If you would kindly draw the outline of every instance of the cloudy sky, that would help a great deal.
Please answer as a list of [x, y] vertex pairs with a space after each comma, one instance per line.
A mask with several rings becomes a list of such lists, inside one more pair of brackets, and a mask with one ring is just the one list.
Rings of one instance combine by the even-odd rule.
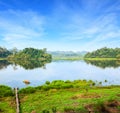
[[18, 49], [22, 49], [26, 47], [45, 48], [49, 50], [69, 50], [80, 51], [85, 50], [89, 51], [97, 49], [103, 47], [110, 47], [114, 48], [116, 47], [120, 47], [120, 0], [0, 0], [0, 46], [4, 47], [9, 48], [17, 47]]

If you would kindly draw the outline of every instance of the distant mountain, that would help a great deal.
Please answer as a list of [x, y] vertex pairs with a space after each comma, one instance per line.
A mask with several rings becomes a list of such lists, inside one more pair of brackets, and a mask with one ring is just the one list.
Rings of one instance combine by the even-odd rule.
[[88, 52], [86, 51], [80, 51], [76, 52], [72, 51], [48, 51], [48, 53], [52, 55], [54, 57], [70, 57], [74, 56], [72, 57], [78, 56], [82, 57]]

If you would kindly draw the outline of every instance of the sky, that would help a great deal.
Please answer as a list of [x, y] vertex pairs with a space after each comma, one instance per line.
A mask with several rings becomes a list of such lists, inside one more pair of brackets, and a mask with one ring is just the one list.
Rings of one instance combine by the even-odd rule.
[[52, 51], [60, 50], [63, 51], [92, 51], [104, 47], [108, 47], [113, 48], [120, 47], [120, 0], [0, 0], [0, 46], [8, 48], [12, 48], [17, 47], [18, 49], [22, 49], [27, 47], [42, 48], [47, 48], [47, 50]]

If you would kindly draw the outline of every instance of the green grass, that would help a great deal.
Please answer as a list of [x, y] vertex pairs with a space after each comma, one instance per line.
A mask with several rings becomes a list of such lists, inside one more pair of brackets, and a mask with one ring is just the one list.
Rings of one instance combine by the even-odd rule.
[[116, 58], [84, 58], [84, 60], [96, 60], [100, 61], [103, 60], [101, 61], [106, 60], [119, 60]]
[[83, 60], [83, 57], [75, 56], [77, 57], [64, 57], [60, 56], [62, 57], [52, 57], [53, 62], [55, 60], [72, 60], [70, 61], [79, 60]]
[[[34, 112], [39, 113], [43, 113], [48, 111], [51, 113], [53, 109], [60, 112], [60, 113], [67, 112], [74, 110], [77, 112], [78, 111], [85, 111], [87, 110], [85, 107], [91, 104], [94, 105], [94, 110], [96, 110], [99, 105], [100, 108], [104, 102], [111, 101], [115, 100], [120, 101], [120, 86], [111, 86], [103, 87], [93, 86], [91, 87], [87, 85], [88, 81], [83, 81], [77, 80], [72, 82], [70, 81], [62, 82], [64, 81], [54, 81], [50, 83], [47, 82], [45, 82], [49, 84], [45, 86], [52, 86], [53, 83], [55, 86], [61, 83], [64, 84], [75, 84], [71, 87], [67, 88], [62, 87], [60, 88], [55, 87], [49, 88], [46, 91], [43, 87], [43, 90], [42, 87], [35, 87], [36, 91], [27, 94], [27, 93], [22, 92], [22, 88], [19, 94], [20, 95], [21, 103], [21, 107], [22, 113], [30, 113], [34, 111]], [[81, 86], [82, 84], [82, 88], [77, 86]], [[28, 87], [27, 91], [29, 89]]]
[[7, 58], [0, 58], [0, 60], [7, 60]]
[[14, 94], [11, 88], [7, 86], [1, 85], [0, 86], [0, 113], [15, 113], [16, 112], [15, 109], [16, 109], [15, 106], [15, 101]]
[[103, 102], [115, 100], [119, 100], [120, 102], [120, 97], [116, 95], [120, 94], [120, 87], [114, 87], [109, 89], [107, 88], [102, 88], [102, 90], [98, 88], [89, 89], [89, 91], [87, 92], [84, 91], [84, 89], [75, 88], [67, 89], [62, 89], [58, 90], [52, 89], [48, 91], [38, 91], [32, 94], [26, 95], [21, 95], [21, 105], [22, 113], [31, 113], [32, 111], [36, 111], [36, 113], [42, 113], [43, 110], [47, 110], [51, 112], [52, 113], [52, 108], [56, 108], [56, 110], [60, 112], [64, 112], [66, 110], [71, 109], [78, 110], [76, 109], [85, 110], [85, 106], [89, 105], [90, 104], [96, 104], [94, 105], [98, 106]]
[[16, 113], [16, 111], [15, 98], [13, 97], [3, 97], [1, 98], [0, 99], [0, 113]]
[[[88, 107], [93, 110], [99, 110], [98, 113], [102, 113], [100, 112], [103, 108], [108, 109], [109, 107], [107, 103], [114, 102], [120, 102], [120, 86], [104, 86], [104, 87], [97, 85], [99, 86], [92, 85], [94, 82], [90, 80], [89, 81], [83, 80], [76, 80], [72, 81], [66, 80], [67, 81], [59, 80], [55, 80], [51, 82], [47, 81], [42, 86], [34, 87], [30, 87], [24, 88], [19, 90], [20, 106], [21, 113], [56, 113], [57, 110], [57, 113], [68, 113], [74, 111], [77, 113], [78, 111], [81, 113], [85, 113], [85, 111], [88, 111]], [[6, 86], [1, 86], [3, 87], [0, 87], [2, 90], [0, 90], [6, 92], [4, 96], [1, 92], [2, 96], [0, 98], [0, 112], [5, 113], [15, 113], [15, 96], [10, 93], [8, 93], [8, 90], [10, 90], [10, 88]], [[116, 109], [120, 109], [120, 108], [118, 105]], [[89, 107], [93, 106], [92, 107], [92, 108]]]

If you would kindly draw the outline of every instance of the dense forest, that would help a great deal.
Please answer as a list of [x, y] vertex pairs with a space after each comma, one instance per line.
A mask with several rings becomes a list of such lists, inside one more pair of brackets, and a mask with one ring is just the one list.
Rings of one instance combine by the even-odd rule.
[[12, 55], [12, 51], [10, 51], [5, 48], [0, 47], [0, 58], [5, 58], [9, 56], [11, 53]]
[[18, 50], [17, 48], [14, 48], [10, 50], [8, 50], [5, 48], [0, 47], [0, 58], [7, 58], [9, 60], [19, 60], [17, 59], [21, 60], [19, 59], [26, 60], [34, 60], [35, 59], [43, 61], [51, 61], [52, 57], [51, 54], [48, 54], [46, 48], [40, 49], [30, 48], [26, 48], [22, 50]]
[[115, 58], [120, 59], [120, 48], [114, 48], [116, 49], [111, 48], [103, 47], [105, 48], [97, 49], [97, 50], [92, 52], [88, 52], [84, 57], [85, 58]]
[[9, 55], [8, 58], [8, 59], [12, 60], [10, 59], [18, 60], [16, 59], [21, 60], [19, 59], [26, 60], [33, 60], [37, 59], [35, 60], [47, 61], [51, 61], [52, 57], [51, 55], [47, 53], [46, 48], [42, 49], [28, 48], [27, 48], [23, 49], [23, 50], [18, 52], [14, 54]]

